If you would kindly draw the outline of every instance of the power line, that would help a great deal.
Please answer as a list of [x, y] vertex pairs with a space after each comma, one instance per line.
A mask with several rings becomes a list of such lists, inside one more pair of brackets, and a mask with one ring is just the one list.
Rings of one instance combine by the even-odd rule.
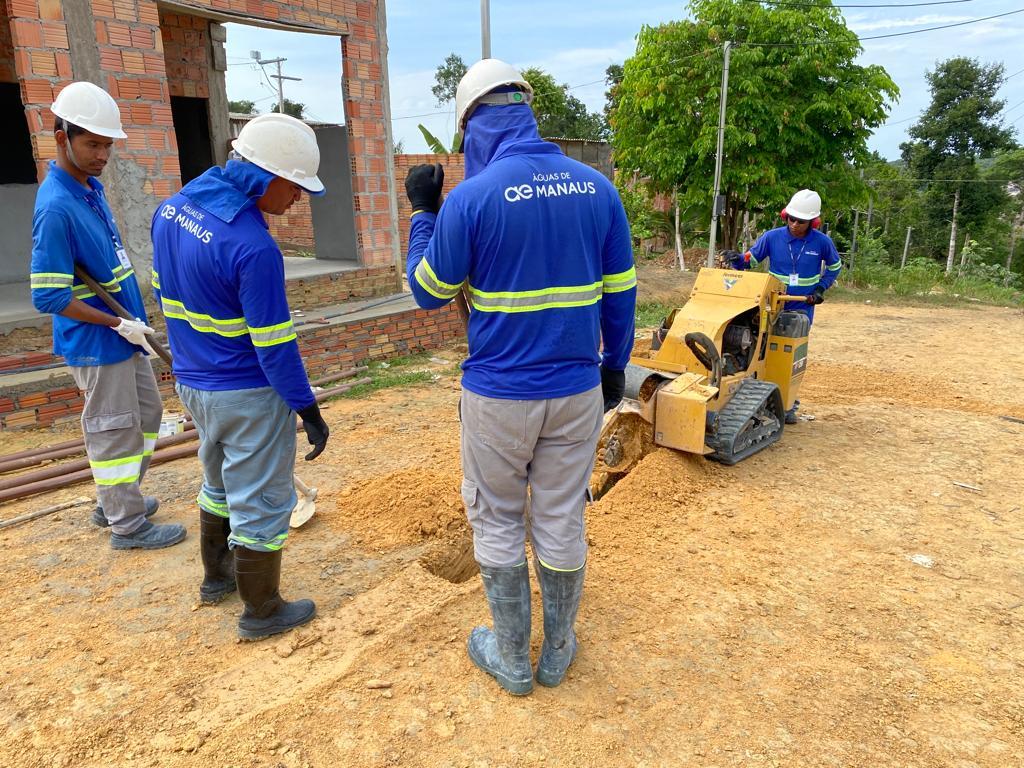
[[[913, 35], [963, 26], [1022, 13], [1024, 13], [1024, 7], [1016, 10], [960, 22], [895, 33], [861, 37], [857, 37], [858, 42], [893, 38]], [[737, 42], [736, 45], [743, 45], [765, 47], [799, 47], [815, 45], [833, 45], [839, 41], [829, 40], [807, 40], [809, 41], [780, 43], [748, 41]]]
[[807, 2], [789, 2], [785, 0], [747, 0], [748, 2], [767, 3], [775, 6], [786, 7], [815, 8], [823, 8], [832, 7], [841, 9], [846, 8], [899, 8], [948, 5], [974, 2], [974, 0], [933, 0], [929, 2], [923, 2], [888, 4], [849, 4], [845, 3], [828, 6]]

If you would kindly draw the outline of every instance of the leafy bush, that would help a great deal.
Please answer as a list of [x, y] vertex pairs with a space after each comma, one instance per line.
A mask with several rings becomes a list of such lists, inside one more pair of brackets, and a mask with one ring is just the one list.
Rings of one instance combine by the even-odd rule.
[[629, 223], [633, 240], [634, 248], [638, 248], [643, 241], [661, 235], [667, 235], [672, 231], [667, 214], [655, 210], [652, 199], [646, 189], [640, 185], [620, 184], [619, 191]]

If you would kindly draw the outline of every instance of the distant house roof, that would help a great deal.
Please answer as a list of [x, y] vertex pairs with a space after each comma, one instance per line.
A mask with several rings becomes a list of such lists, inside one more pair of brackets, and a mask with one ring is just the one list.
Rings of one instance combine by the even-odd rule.
[[589, 144], [594, 144], [601, 145], [608, 144], [608, 142], [601, 140], [596, 140], [560, 137], [541, 137], [546, 141], [570, 143]]

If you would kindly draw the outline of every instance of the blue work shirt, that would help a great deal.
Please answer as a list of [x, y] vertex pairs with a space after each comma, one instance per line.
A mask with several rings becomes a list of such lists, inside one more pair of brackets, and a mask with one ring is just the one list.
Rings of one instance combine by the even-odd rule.
[[[782, 226], [763, 233], [747, 253], [748, 268], [752, 269], [767, 261], [767, 271], [785, 285], [787, 294], [802, 296], [810, 295], [817, 287], [826, 290], [836, 281], [842, 266], [841, 260], [833, 242], [828, 236], [816, 229], [810, 229], [804, 237], [793, 237], [786, 226]], [[814, 306], [799, 302], [787, 302], [785, 309], [804, 312], [813, 320]]]
[[257, 202], [275, 176], [251, 163], [232, 160], [223, 168], [212, 167], [158, 207], [150, 226], [154, 250], [153, 291], [167, 320], [168, 336], [174, 360], [173, 371], [178, 381], [194, 389], [204, 391], [241, 390], [272, 386], [287, 404], [297, 412], [315, 402], [299, 352], [296, 335], [286, 297], [283, 255], [271, 236]]
[[115, 222], [104, 195], [102, 183], [92, 177], [88, 177], [89, 190], [51, 160], [46, 177], [37, 191], [33, 217], [33, 243], [30, 273], [30, 285], [33, 304], [38, 311], [53, 314], [53, 353], [64, 357], [68, 365], [76, 367], [115, 364], [128, 359], [143, 348], [130, 343], [107, 326], [76, 320], [59, 315], [76, 298], [103, 312], [113, 314], [88, 286], [73, 274], [77, 265], [99, 283], [134, 317], [147, 321], [141, 294]]
[[600, 383], [599, 364], [621, 371], [626, 366], [633, 343], [636, 284], [630, 233], [622, 203], [613, 185], [598, 171], [564, 156], [558, 146], [540, 139], [533, 113], [527, 105], [501, 106], [482, 105], [474, 111], [465, 131], [466, 179], [448, 195], [439, 213], [413, 212], [407, 267], [409, 285], [420, 307], [441, 307], [454, 298], [465, 280], [472, 310], [468, 328], [469, 356], [463, 364], [463, 387], [484, 397], [529, 400], [559, 398], [587, 391]]

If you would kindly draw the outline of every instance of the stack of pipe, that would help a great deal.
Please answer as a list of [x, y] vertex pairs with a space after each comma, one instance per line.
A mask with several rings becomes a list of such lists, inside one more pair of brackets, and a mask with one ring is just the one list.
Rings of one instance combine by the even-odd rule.
[[[74, 461], [50, 466], [31, 472], [0, 478], [0, 503], [69, 486], [93, 478], [87, 457]], [[24, 451], [0, 457], [0, 473], [16, 471], [83, 454], [85, 450], [84, 440], [80, 438], [53, 445]], [[151, 464], [155, 465], [194, 455], [198, 452], [198, 445], [194, 442], [198, 436], [194, 423], [189, 420], [186, 424], [183, 432], [162, 438], [157, 441]], [[316, 401], [320, 402], [371, 381], [368, 376], [316, 393]], [[311, 381], [311, 385], [318, 387], [352, 377], [367, 370], [367, 366], [360, 366]]]

